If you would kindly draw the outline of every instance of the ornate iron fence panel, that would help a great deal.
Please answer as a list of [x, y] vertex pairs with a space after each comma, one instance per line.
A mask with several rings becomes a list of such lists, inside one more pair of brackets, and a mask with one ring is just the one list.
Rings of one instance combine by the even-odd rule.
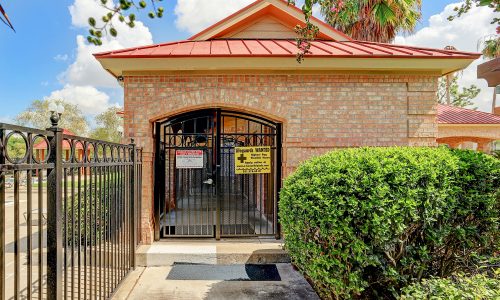
[[140, 206], [142, 167], [142, 153], [134, 144], [126, 145], [112, 143], [64, 134], [60, 128], [55, 127], [48, 130], [39, 130], [0, 123], [0, 299], [105, 299], [110, 297], [120, 283], [135, 266], [135, 249], [140, 239]]

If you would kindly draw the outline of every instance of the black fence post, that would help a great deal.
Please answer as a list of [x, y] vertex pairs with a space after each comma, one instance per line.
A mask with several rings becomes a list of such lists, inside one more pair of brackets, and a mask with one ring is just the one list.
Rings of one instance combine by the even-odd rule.
[[130, 200], [131, 198], [130, 209], [131, 230], [130, 243], [131, 243], [130, 248], [131, 249], [130, 253], [131, 257], [130, 258], [132, 267], [135, 271], [136, 266], [135, 253], [137, 242], [136, 213], [135, 214], [136, 200], [137, 202], [135, 190], [138, 182], [136, 177], [137, 159], [136, 146], [134, 140], [135, 139], [131, 139], [131, 154], [132, 164], [131, 173], [132, 171], [130, 190], [131, 195]]
[[282, 146], [282, 124], [278, 123], [276, 127], [277, 132], [276, 141], [277, 141], [276, 146], [277, 155], [276, 172], [276, 188], [275, 186], [276, 191], [274, 196], [275, 198], [274, 204], [275, 206], [275, 231], [275, 237], [278, 241], [281, 237], [281, 228], [279, 220], [279, 203], [280, 193], [282, 186]]
[[63, 130], [58, 127], [56, 122], [53, 127], [46, 129], [53, 132], [54, 136], [49, 139], [49, 144], [50, 154], [48, 158], [48, 163], [53, 164], [53, 168], [49, 169], [47, 176], [47, 298], [50, 300], [62, 299], [63, 285], [62, 278], [63, 256], [62, 225], [62, 186], [63, 176], [62, 159], [63, 151], [62, 153]]
[[[5, 187], [6, 189], [5, 175], [3, 169], [0, 172], [0, 300], [5, 300], [5, 289], [6, 287], [5, 282], [6, 278], [5, 273], [5, 230], [6, 226], [5, 205]], [[5, 141], [5, 130], [0, 128], [0, 165], [4, 166], [6, 161], [5, 156], [5, 149], [6, 145], [4, 145]]]
[[154, 231], [154, 240], [159, 242], [161, 233], [160, 217], [162, 205], [161, 201], [165, 201], [165, 194], [164, 190], [165, 185], [163, 179], [165, 171], [165, 168], [162, 164], [162, 160], [164, 161], [162, 157], [161, 130], [161, 123], [157, 122], [155, 125], [155, 168], [153, 169], [154, 177], [154, 222], [155, 226]]

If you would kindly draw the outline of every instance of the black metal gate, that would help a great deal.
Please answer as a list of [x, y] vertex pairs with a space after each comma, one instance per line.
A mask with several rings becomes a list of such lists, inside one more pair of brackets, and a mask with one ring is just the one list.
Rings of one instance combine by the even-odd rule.
[[[155, 180], [156, 210], [157, 238], [166, 237], [216, 237], [257, 236], [279, 236], [277, 217], [277, 203], [281, 172], [281, 124], [272, 122], [256, 116], [217, 109], [199, 111], [179, 116], [156, 124], [156, 169]], [[271, 169], [269, 173], [249, 174], [235, 174], [235, 147], [269, 147], [271, 152]]]

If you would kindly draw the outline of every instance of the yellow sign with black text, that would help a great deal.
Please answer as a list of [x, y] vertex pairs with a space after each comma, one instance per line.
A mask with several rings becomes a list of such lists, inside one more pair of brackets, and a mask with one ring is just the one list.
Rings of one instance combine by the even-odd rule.
[[267, 174], [271, 173], [271, 148], [268, 146], [264, 146], [260, 147], [235, 147], [235, 174]]

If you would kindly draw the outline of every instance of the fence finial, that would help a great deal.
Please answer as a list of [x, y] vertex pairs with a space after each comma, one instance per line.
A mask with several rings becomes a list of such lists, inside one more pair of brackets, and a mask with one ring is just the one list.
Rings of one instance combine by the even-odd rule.
[[131, 138], [131, 144], [135, 144], [135, 139], [133, 138]]
[[51, 113], [50, 119], [51, 123], [54, 128], [58, 127], [58, 124], [64, 111], [65, 110], [63, 105], [61, 104], [58, 105], [54, 102], [50, 102], [49, 105], [49, 110]]

